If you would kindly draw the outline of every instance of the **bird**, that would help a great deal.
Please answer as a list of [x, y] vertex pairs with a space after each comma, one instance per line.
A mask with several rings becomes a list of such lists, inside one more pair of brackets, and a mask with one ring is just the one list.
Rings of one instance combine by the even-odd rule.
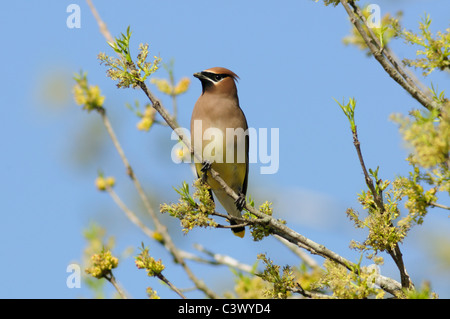
[[[194, 106], [191, 118], [191, 135], [192, 151], [202, 156], [202, 161], [195, 161], [195, 169], [198, 177], [208, 184], [214, 195], [229, 215], [236, 217], [242, 217], [241, 212], [244, 206], [248, 183], [249, 165], [249, 140], [247, 120], [239, 104], [236, 82], [239, 78], [234, 72], [222, 67], [213, 67], [192, 75], [200, 80], [202, 87], [202, 92]], [[209, 168], [212, 168], [239, 197], [236, 201], [229, 196], [219, 183], [210, 176]], [[239, 226], [236, 221], [229, 219], [233, 234], [241, 238], [245, 236], [245, 227]], [[205, 141], [212, 131], [214, 137], [209, 143]], [[236, 135], [227, 134], [228, 130]]]

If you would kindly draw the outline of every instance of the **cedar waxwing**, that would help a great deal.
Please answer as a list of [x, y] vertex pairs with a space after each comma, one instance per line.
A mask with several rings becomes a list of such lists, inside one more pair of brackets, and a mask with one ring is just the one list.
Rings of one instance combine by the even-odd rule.
[[[198, 177], [202, 178], [210, 187], [216, 197], [230, 216], [241, 217], [241, 211], [245, 203], [245, 196], [247, 191], [249, 164], [248, 158], [249, 148], [248, 125], [244, 114], [240, 107], [235, 81], [239, 78], [236, 74], [226, 68], [214, 67], [193, 75], [201, 81], [202, 87], [202, 93], [194, 107], [191, 119], [191, 135], [193, 151], [202, 157], [202, 164], [196, 160], [195, 166]], [[218, 173], [228, 186], [234, 190], [239, 196], [237, 202], [229, 196], [218, 182], [214, 180], [206, 169], [209, 166]], [[234, 234], [242, 238], [245, 233], [245, 227], [233, 227], [232, 230]], [[232, 226], [237, 224], [234, 220], [229, 221]], [[202, 173], [206, 171], [206, 176]]]

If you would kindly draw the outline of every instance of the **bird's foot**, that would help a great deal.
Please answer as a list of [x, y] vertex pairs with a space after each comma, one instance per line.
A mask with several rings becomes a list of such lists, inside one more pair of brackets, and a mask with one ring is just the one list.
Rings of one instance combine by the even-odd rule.
[[235, 204], [238, 210], [241, 211], [244, 207], [246, 203], [245, 196], [242, 192], [238, 194], [239, 198], [235, 200]]
[[202, 182], [202, 183], [206, 183], [207, 175], [208, 170], [211, 168], [211, 162], [210, 162], [206, 160], [202, 162], [202, 168], [200, 170], [202, 173], [202, 178], [201, 176]]

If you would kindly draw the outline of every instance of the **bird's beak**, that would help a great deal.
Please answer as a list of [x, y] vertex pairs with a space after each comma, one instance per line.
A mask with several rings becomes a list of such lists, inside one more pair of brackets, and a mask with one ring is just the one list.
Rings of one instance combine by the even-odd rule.
[[198, 73], [194, 73], [193, 76], [201, 80], [203, 79], [207, 79], [206, 78], [202, 73], [203, 72], [196, 72]]

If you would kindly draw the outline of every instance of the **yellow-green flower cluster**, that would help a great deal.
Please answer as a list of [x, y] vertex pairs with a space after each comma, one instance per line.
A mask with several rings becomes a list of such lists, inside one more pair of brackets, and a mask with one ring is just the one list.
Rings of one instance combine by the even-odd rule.
[[155, 231], [154, 230], [152, 238], [157, 241], [161, 243], [164, 243], [164, 239], [163, 235], [159, 232]]
[[431, 112], [426, 112], [422, 113], [417, 110], [411, 112], [411, 117], [406, 117], [399, 115], [393, 115], [391, 118], [400, 125], [400, 130], [405, 140], [412, 146], [414, 151], [412, 157], [412, 162], [425, 168], [430, 168], [442, 163], [449, 162], [450, 140], [450, 103], [444, 103], [441, 110], [435, 110]]
[[108, 57], [105, 53], [100, 53], [97, 58], [108, 67], [107, 76], [114, 80], [118, 81], [117, 87], [122, 88], [126, 88], [130, 87], [136, 88], [148, 78], [152, 74], [158, 70], [161, 58], [154, 56], [153, 62], [147, 62], [147, 58], [149, 53], [148, 48], [148, 44], [140, 44], [136, 63], [132, 60], [130, 53], [130, 44], [131, 32], [128, 26], [126, 34], [122, 33], [120, 37], [116, 38], [113, 43], [108, 43], [119, 56], [119, 58]]
[[149, 131], [152, 126], [153, 126], [155, 118], [156, 112], [156, 111], [153, 107], [149, 106], [147, 106], [145, 111], [141, 118], [141, 119], [137, 124], [137, 129], [140, 130], [145, 131]]
[[164, 79], [152, 78], [150, 81], [151, 83], [156, 85], [157, 89], [161, 92], [168, 95], [173, 96], [179, 95], [184, 93], [188, 90], [190, 83], [190, 79], [186, 77], [184, 77], [174, 86], [171, 85], [168, 80]]
[[147, 271], [147, 275], [151, 277], [156, 276], [158, 276], [165, 268], [165, 266], [163, 265], [161, 260], [156, 261], [154, 258], [149, 255], [149, 249], [143, 246], [142, 245], [141, 252], [139, 255], [135, 257], [135, 263], [138, 269], [144, 269]]
[[412, 44], [415, 44], [423, 48], [423, 50], [418, 50], [416, 55], [421, 55], [425, 58], [418, 58], [414, 60], [406, 59], [403, 62], [407, 65], [423, 69], [423, 75], [426, 76], [430, 74], [434, 69], [445, 70], [450, 70], [450, 28], [446, 28], [446, 32], [437, 31], [435, 38], [430, 30], [431, 19], [428, 14], [419, 25], [420, 33], [416, 34], [411, 31], [404, 31], [400, 34], [406, 41]]
[[317, 288], [322, 287], [328, 287], [333, 293], [334, 297], [345, 299], [358, 299], [367, 298], [370, 296], [374, 296], [378, 299], [384, 297], [384, 291], [374, 285], [375, 281], [375, 269], [370, 269], [367, 267], [361, 267], [357, 273], [350, 271], [346, 267], [329, 260], [325, 260], [324, 265], [326, 272], [316, 284]]
[[91, 256], [92, 266], [86, 269], [86, 273], [98, 279], [106, 276], [110, 274], [112, 269], [116, 268], [118, 265], [118, 260], [116, 257], [112, 256], [111, 251], [107, 250], [99, 254], [95, 254]]
[[83, 109], [87, 110], [89, 112], [93, 110], [97, 110], [102, 109], [105, 97], [101, 95], [101, 91], [97, 85], [93, 86], [88, 84], [86, 72], [82, 74], [76, 74], [74, 78], [76, 82], [76, 84], [73, 89], [74, 96], [75, 102], [79, 105], [83, 105]]
[[405, 177], [399, 177], [394, 181], [393, 186], [394, 191], [398, 194], [395, 195], [401, 200], [404, 196], [408, 198], [404, 205], [404, 207], [408, 210], [408, 214], [397, 223], [398, 227], [410, 228], [413, 223], [422, 224], [423, 218], [426, 214], [430, 203], [437, 200], [435, 188], [431, 188], [425, 192], [423, 186]]
[[273, 261], [268, 258], [263, 254], [259, 254], [258, 259], [262, 260], [265, 265], [264, 272], [258, 275], [266, 281], [272, 283], [273, 285], [271, 289], [265, 289], [265, 295], [270, 298], [285, 299], [291, 295], [291, 290], [296, 287], [296, 283], [294, 273], [292, 268], [288, 266], [283, 267], [281, 274], [280, 271], [280, 266], [274, 264]]
[[431, 290], [430, 282], [426, 281], [422, 283], [421, 287], [416, 288], [414, 289], [410, 289], [405, 291], [406, 295], [406, 298], [411, 299], [438, 299], [439, 297], [438, 295]]
[[[337, 6], [340, 2], [340, 0], [323, 0], [323, 1], [325, 5], [326, 6], [330, 5], [330, 4], [334, 6]], [[314, 0], [317, 2], [320, 0]]]
[[148, 295], [149, 299], [159, 299], [161, 298], [157, 295], [157, 291], [152, 289], [153, 288], [149, 287], [146, 289], [147, 297]]
[[[366, 240], [362, 243], [355, 241], [351, 241], [350, 247], [363, 251], [373, 250], [374, 254], [369, 255], [370, 259], [380, 251], [392, 250], [398, 242], [402, 241], [406, 235], [405, 230], [394, 226], [393, 221], [398, 217], [399, 211], [396, 206], [392, 206], [392, 210], [383, 212], [378, 209], [370, 209], [366, 218], [360, 219], [359, 213], [353, 209], [347, 209], [346, 212], [350, 219], [354, 221], [356, 227], [363, 228], [368, 228], [369, 232]], [[376, 207], [372, 196], [367, 192], [363, 192], [359, 198], [360, 202], [364, 201], [367, 204]]]
[[146, 61], [149, 53], [148, 48], [148, 44], [140, 44], [139, 49], [139, 53], [137, 59], [137, 67], [139, 71], [143, 73], [143, 75], [140, 75], [139, 81], [144, 82], [147, 78], [149, 76], [154, 73], [159, 69], [159, 65], [161, 61], [161, 57], [153, 56], [154, 61], [152, 62], [148, 62]]
[[[170, 205], [166, 204], [161, 205], [160, 209], [161, 213], [169, 213], [170, 215], [179, 219], [183, 228], [183, 232], [187, 233], [195, 227], [217, 227], [217, 223], [208, 216], [215, 211], [215, 205], [213, 200], [211, 199], [208, 185], [202, 183], [200, 178], [194, 184], [196, 191], [191, 197], [189, 190], [189, 185], [184, 181], [182, 187], [176, 190], [181, 197], [178, 204], [174, 204]], [[198, 201], [194, 200], [198, 198]]]
[[[373, 250], [373, 254], [368, 255], [369, 258], [374, 258], [379, 251], [392, 250], [398, 243], [403, 241], [411, 227], [417, 224], [421, 224], [431, 202], [437, 201], [436, 192], [436, 188], [433, 187], [425, 191], [422, 185], [418, 184], [420, 173], [418, 168], [414, 166], [414, 171], [410, 173], [410, 178], [398, 177], [391, 183], [387, 181], [380, 182], [381, 187], [379, 191], [383, 191], [392, 183], [392, 187], [387, 190], [384, 196], [385, 201], [383, 212], [378, 208], [370, 191], [362, 191], [358, 199], [365, 210], [367, 210], [367, 217], [361, 218], [358, 212], [351, 208], [347, 210], [347, 215], [354, 223], [357, 228], [367, 228], [369, 232], [366, 240], [362, 243], [354, 241], [351, 242], [351, 247], [363, 251]], [[400, 218], [400, 211], [398, 207], [400, 202], [404, 202], [404, 206], [407, 210], [407, 214]], [[407, 196], [407, 200], [403, 199]]]
[[235, 295], [229, 292], [224, 295], [229, 298], [234, 298], [236, 297], [240, 299], [264, 299], [269, 297], [263, 292], [271, 288], [270, 284], [262, 279], [261, 277], [253, 275], [251, 276], [246, 276], [242, 274], [238, 274], [238, 275], [234, 289]]
[[[271, 234], [271, 229], [266, 224], [262, 222], [262, 223], [253, 224], [249, 225], [249, 228], [254, 241], [259, 241]], [[259, 206], [259, 211], [263, 214], [268, 216], [268, 217], [272, 216], [273, 212], [272, 203], [267, 201]], [[258, 219], [258, 217], [254, 215], [247, 211], [242, 215], [246, 219]], [[280, 219], [277, 220], [283, 224], [287, 222]], [[255, 204], [251, 200], [250, 205], [252, 206]]]
[[100, 176], [96, 178], [95, 184], [98, 190], [103, 191], [104, 191], [108, 188], [110, 188], [114, 187], [115, 183], [115, 178], [113, 177], [106, 177]]
[[163, 93], [169, 95], [171, 95], [173, 90], [172, 86], [169, 84], [168, 80], [164, 79], [152, 78], [150, 81], [150, 83], [155, 84], [158, 90]]
[[[411, 112], [411, 117], [406, 117], [399, 115], [393, 115], [392, 119], [400, 125], [400, 131], [404, 139], [412, 147], [412, 152], [408, 159], [409, 163], [414, 167], [415, 181], [424, 181], [433, 187], [435, 192], [445, 192], [450, 193], [450, 104], [441, 94], [437, 100], [441, 108], [430, 111], [425, 111], [422, 113], [418, 111]], [[431, 200], [435, 202], [434, 194], [426, 193]]]
[[190, 83], [190, 79], [186, 77], [183, 77], [177, 84], [174, 89], [173, 93], [174, 95], [178, 95], [184, 93], [188, 90]]

